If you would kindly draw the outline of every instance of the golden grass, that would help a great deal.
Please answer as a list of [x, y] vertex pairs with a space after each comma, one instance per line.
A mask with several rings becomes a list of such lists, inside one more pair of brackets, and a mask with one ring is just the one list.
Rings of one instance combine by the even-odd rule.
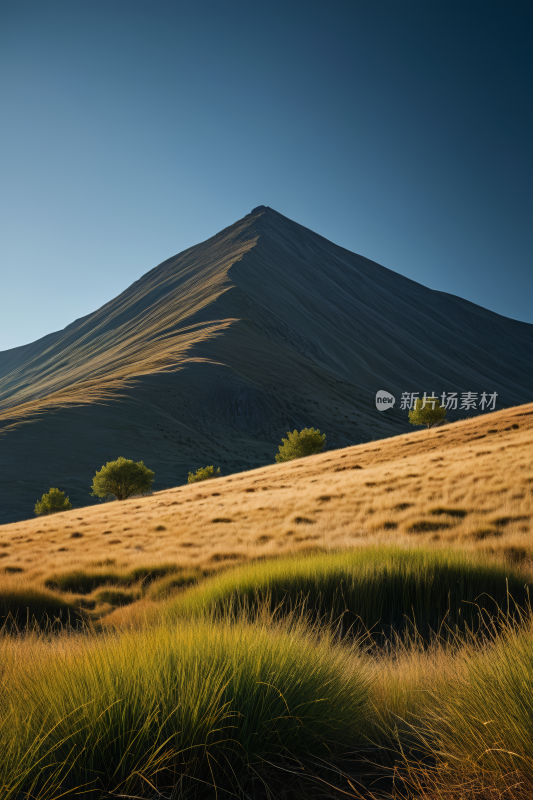
[[320, 548], [330, 550], [387, 542], [405, 546], [432, 545], [487, 552], [515, 561], [527, 561], [533, 557], [533, 403], [436, 428], [416, 432], [173, 489], [122, 502], [111, 502], [2, 526], [0, 530], [0, 569], [4, 582], [42, 587], [49, 576], [72, 570], [115, 570], [126, 572], [137, 567], [171, 563], [187, 571], [214, 571], [245, 561]]
[[[96, 403], [118, 396], [139, 376], [170, 369], [179, 369], [192, 361], [205, 361], [191, 356], [192, 349], [200, 343], [213, 340], [235, 322], [224, 301], [224, 295], [232, 285], [227, 272], [257, 242], [257, 233], [250, 229], [249, 220], [241, 220], [235, 227], [236, 240], [222, 232], [211, 239], [162, 263], [117, 297], [89, 316], [76, 321], [60, 332], [44, 347], [37, 342], [37, 350], [26, 363], [24, 381], [16, 372], [3, 394], [0, 389], [0, 421], [5, 431], [36, 418], [44, 412], [66, 407]], [[220, 315], [199, 323], [194, 317], [218, 301]]]

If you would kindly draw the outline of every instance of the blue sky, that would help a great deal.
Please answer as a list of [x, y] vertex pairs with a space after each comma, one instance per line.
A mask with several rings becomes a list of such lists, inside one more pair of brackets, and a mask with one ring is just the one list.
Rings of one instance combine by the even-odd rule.
[[28, 343], [98, 308], [162, 260], [213, 235], [263, 203], [337, 243], [435, 289], [454, 293], [504, 315], [533, 323], [532, 214], [533, 70], [531, 40], [533, 5], [527, 2], [392, 0], [222, 2], [143, 0], [13, 0], [0, 3], [0, 257], [1, 279], [0, 350]]

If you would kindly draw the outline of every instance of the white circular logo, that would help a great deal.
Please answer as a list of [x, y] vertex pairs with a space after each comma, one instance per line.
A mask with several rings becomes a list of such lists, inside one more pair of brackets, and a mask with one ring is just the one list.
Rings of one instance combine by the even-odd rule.
[[395, 397], [391, 394], [383, 390], [379, 390], [376, 394], [375, 403], [376, 401], [376, 408], [381, 411], [385, 411], [393, 407], [395, 401]]

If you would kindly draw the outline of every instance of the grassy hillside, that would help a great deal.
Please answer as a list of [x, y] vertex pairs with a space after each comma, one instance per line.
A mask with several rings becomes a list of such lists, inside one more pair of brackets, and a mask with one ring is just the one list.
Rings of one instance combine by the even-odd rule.
[[530, 687], [533, 677], [533, 619], [527, 594], [533, 581], [531, 535], [533, 512], [533, 405], [509, 409], [472, 420], [157, 493], [148, 497], [81, 509], [0, 527], [1, 564], [0, 613], [9, 617], [0, 638], [0, 787], [5, 800], [50, 800], [57, 797], [213, 798], [227, 794], [246, 798], [360, 797], [486, 800], [503, 797], [524, 800], [533, 793], [533, 710]]
[[58, 589], [98, 601], [97, 591], [108, 585], [128, 592], [117, 605], [154, 593], [177, 587], [219, 570], [251, 560], [317, 549], [327, 550], [381, 543], [392, 543], [408, 547], [421, 545], [454, 546], [463, 550], [488, 553], [519, 564], [533, 556], [532, 534], [533, 528], [533, 405], [518, 407], [437, 428], [413, 433], [161, 492], [151, 496], [78, 509], [0, 527], [0, 569], [4, 574], [4, 585], [29, 585], [41, 589]]

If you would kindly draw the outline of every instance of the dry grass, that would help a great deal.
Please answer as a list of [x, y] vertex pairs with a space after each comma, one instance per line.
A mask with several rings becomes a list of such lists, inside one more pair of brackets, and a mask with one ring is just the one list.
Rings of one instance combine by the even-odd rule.
[[4, 583], [41, 588], [50, 577], [70, 570], [113, 571], [122, 574], [146, 565], [173, 564], [190, 574], [209, 573], [236, 563], [318, 548], [330, 550], [386, 542], [407, 546], [432, 545], [487, 552], [518, 562], [533, 559], [533, 403], [437, 428], [412, 433], [160, 492], [150, 496], [83, 508], [0, 527], [0, 568]]

